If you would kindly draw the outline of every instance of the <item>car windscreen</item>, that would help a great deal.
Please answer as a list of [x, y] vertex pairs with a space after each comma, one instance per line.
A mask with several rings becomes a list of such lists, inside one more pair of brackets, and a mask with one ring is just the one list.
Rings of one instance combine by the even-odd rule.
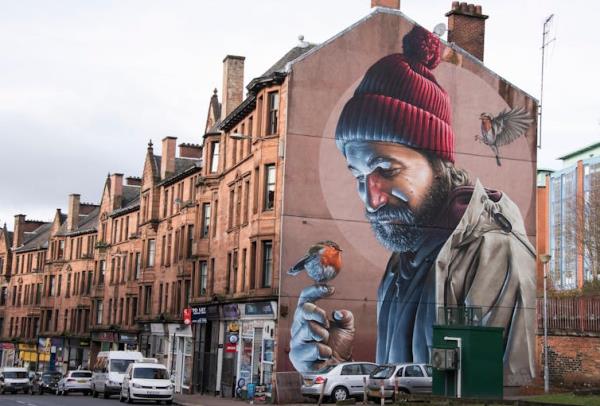
[[380, 379], [386, 379], [390, 377], [393, 373], [396, 367], [392, 366], [378, 366], [370, 375], [371, 378]]
[[148, 367], [148, 368], [141, 367], [139, 368], [135, 368], [133, 372], [133, 378], [148, 379], [158, 379], [162, 380], [169, 379], [166, 369], [160, 368], [152, 368]]
[[110, 362], [110, 372], [123, 373], [127, 370], [127, 368], [130, 364], [134, 362], [134, 360], [122, 359], [111, 359]]
[[61, 379], [61, 374], [59, 373], [55, 373], [57, 374], [43, 374], [42, 377], [42, 381], [47, 383], [52, 382], [56, 382]]
[[92, 373], [90, 372], [72, 372], [71, 375], [71, 377], [76, 378], [90, 378], [92, 377]]
[[7, 371], [3, 373], [5, 379], [24, 379], [28, 378], [28, 376], [27, 372], [13, 371]]

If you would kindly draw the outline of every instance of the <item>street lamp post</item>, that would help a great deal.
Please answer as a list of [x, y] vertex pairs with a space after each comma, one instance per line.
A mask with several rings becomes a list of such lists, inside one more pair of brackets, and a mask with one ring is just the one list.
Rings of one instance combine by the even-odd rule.
[[545, 254], [540, 256], [540, 259], [543, 264], [543, 270], [544, 274], [543, 279], [543, 305], [544, 309], [543, 314], [544, 341], [544, 392], [547, 393], [549, 392], [549, 380], [548, 357], [548, 348], [547, 325], [547, 276], [548, 278], [547, 269], [547, 265], [551, 258], [551, 255]]

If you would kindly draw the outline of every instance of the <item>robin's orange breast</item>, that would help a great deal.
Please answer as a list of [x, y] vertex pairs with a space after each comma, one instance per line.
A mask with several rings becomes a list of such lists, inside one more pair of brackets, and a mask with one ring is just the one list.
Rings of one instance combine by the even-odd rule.
[[338, 272], [341, 268], [341, 256], [339, 251], [331, 247], [326, 247], [323, 252], [321, 256], [321, 264], [324, 266], [333, 266]]

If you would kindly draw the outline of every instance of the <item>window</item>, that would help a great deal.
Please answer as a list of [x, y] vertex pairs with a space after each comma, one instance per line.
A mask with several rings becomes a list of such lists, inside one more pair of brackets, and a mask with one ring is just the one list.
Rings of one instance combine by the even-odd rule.
[[102, 300], [98, 300], [96, 304], [96, 324], [100, 325], [101, 324], [103, 323], [103, 302]]
[[261, 287], [266, 288], [271, 287], [272, 281], [271, 282], [272, 276], [273, 259], [272, 254], [272, 241], [263, 241], [262, 246], [263, 250], [262, 251], [262, 280]]
[[210, 271], [210, 275], [209, 279], [210, 287], [209, 292], [213, 292], [214, 290], [214, 285], [215, 267], [216, 266], [215, 262], [215, 258], [211, 258]]
[[163, 217], [167, 217], [168, 213], [169, 192], [169, 189], [165, 189], [163, 195]]
[[266, 173], [265, 175], [265, 179], [264, 210], [271, 210], [274, 208], [275, 194], [275, 164], [270, 164], [265, 166]]
[[259, 189], [259, 167], [255, 167], [254, 172], [254, 183], [253, 204], [253, 213], [256, 214], [258, 210]]
[[225, 289], [226, 293], [231, 293], [231, 280], [232, 268], [231, 270], [232, 264], [232, 256], [231, 252], [227, 252], [227, 258], [226, 279], [226, 285]]
[[267, 135], [272, 135], [277, 134], [278, 126], [278, 121], [279, 99], [279, 92], [269, 92], [268, 95], [268, 116]]
[[104, 260], [100, 260], [99, 263], [98, 281], [98, 285], [104, 285], [105, 276], [106, 268], [106, 264]]
[[64, 255], [65, 242], [64, 240], [60, 240], [58, 246], [58, 252], [57, 259], [62, 259]]
[[256, 275], [255, 271], [256, 267], [256, 259], [257, 245], [256, 241], [252, 241], [251, 246], [250, 266], [249, 287], [251, 289], [255, 289], [256, 283]]
[[201, 295], [205, 295], [207, 294], [208, 270], [208, 266], [207, 261], [200, 261], [200, 273], [199, 290], [199, 294]]
[[166, 255], [165, 264], [166, 266], [170, 266], [171, 260], [172, 239], [172, 234], [168, 234], [167, 237], [167, 242]]
[[152, 306], [152, 286], [145, 286], [144, 289], [144, 314], [149, 315], [147, 314], [151, 314]]
[[215, 173], [218, 171], [219, 157], [220, 152], [219, 151], [219, 143], [220, 142], [216, 141], [211, 144], [211, 158], [210, 173]]
[[242, 224], [246, 224], [248, 223], [249, 211], [249, 206], [250, 180], [249, 176], [245, 178], [244, 185], [244, 196], [243, 198], [244, 202], [243, 215]]
[[154, 239], [150, 239], [148, 240], [147, 253], [147, 267], [152, 267], [154, 266], [155, 252], [155, 241]]
[[236, 197], [235, 218], [235, 226], [239, 226], [242, 221], [241, 222], [241, 217], [242, 195], [242, 184], [240, 183], [239, 182], [236, 188]]
[[232, 269], [233, 273], [232, 278], [232, 289], [233, 293], [237, 293], [238, 270], [238, 251], [234, 249], [232, 259]]
[[212, 236], [215, 237], [216, 235], [217, 226], [217, 222], [218, 218], [217, 219], [218, 209], [218, 200], [215, 200], [214, 207], [214, 211], [212, 227]]
[[70, 297], [71, 293], [71, 273], [67, 274], [66, 289], [65, 296], [66, 298]]
[[160, 263], [162, 267], [163, 266], [165, 265], [166, 247], [166, 236], [163, 235], [162, 237], [161, 252], [161, 259]]
[[202, 206], [202, 221], [201, 223], [202, 225], [200, 237], [203, 238], [208, 238], [209, 234], [210, 226], [211, 214], [211, 210], [210, 203], [204, 203]]
[[341, 371], [341, 375], [362, 375], [362, 372], [360, 364], [352, 364], [348, 365], [343, 366]]
[[245, 247], [242, 251], [241, 265], [242, 269], [241, 276], [241, 292], [245, 291], [246, 285], [246, 266], [247, 250]]
[[410, 365], [405, 367], [405, 377], [423, 377], [423, 373], [421, 369], [418, 365]]
[[135, 260], [135, 279], [138, 280], [140, 279], [141, 275], [141, 255], [138, 251], [135, 255], [136, 259]]
[[362, 374], [365, 375], [370, 375], [377, 367], [377, 365], [373, 364], [361, 364], [362, 370]]
[[2, 306], [6, 305], [7, 301], [7, 287], [2, 287], [0, 291], [0, 306]]
[[188, 259], [192, 257], [194, 238], [193, 240], [194, 228], [192, 224], [188, 225], [188, 232], [187, 251], [186, 256]]
[[235, 191], [234, 187], [231, 187], [229, 193], [229, 197], [228, 218], [228, 229], [231, 229], [233, 226], [234, 205], [235, 195]]

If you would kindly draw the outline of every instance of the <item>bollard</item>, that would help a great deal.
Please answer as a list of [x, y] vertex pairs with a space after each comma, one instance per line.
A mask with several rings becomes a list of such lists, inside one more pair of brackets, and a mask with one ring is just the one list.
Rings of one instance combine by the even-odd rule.
[[325, 387], [327, 383], [327, 378], [324, 378], [324, 381], [322, 385], [318, 401], [318, 405], [320, 406], [321, 405], [323, 400]]
[[365, 377], [363, 377], [363, 405], [366, 405], [367, 403], [367, 398], [368, 400], [367, 393], [367, 378]]
[[393, 401], [396, 402], [397, 402], [398, 398], [398, 379], [396, 376], [394, 379], [394, 390]]
[[384, 380], [381, 381], [380, 390], [380, 394], [381, 396], [380, 401], [380, 405], [383, 406], [385, 405], [385, 393]]

